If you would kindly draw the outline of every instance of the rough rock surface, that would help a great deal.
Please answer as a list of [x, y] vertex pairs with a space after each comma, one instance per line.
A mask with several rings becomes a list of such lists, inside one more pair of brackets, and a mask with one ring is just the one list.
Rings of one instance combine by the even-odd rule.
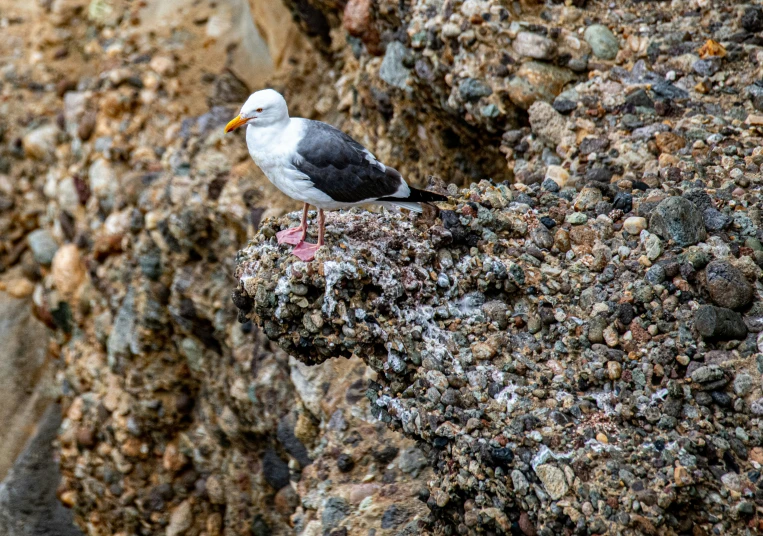
[[[236, 64], [214, 34], [232, 23], [230, 2], [176, 3], [171, 25], [155, 24], [166, 3], [74, 2], [4, 4], [0, 10], [2, 30], [0, 92], [0, 341], [4, 404], [4, 457], [10, 461], [33, 430], [46, 372], [53, 368], [63, 415], [55, 445], [55, 465], [45, 449], [34, 462], [50, 474], [31, 489], [10, 488], [11, 501], [0, 502], [0, 518], [46, 534], [69, 534], [71, 518], [88, 535], [163, 534], [287, 534], [299, 531], [334, 530], [339, 523], [366, 531], [415, 524], [427, 506], [416, 498], [431, 471], [411, 441], [401, 439], [373, 416], [363, 395], [371, 373], [358, 359], [309, 370], [271, 345], [251, 324], [238, 325], [231, 295], [236, 252], [256, 230], [261, 220], [294, 207], [251, 164], [242, 136], [224, 136], [223, 127], [250, 91], [232, 69]], [[34, 499], [56, 497], [69, 509], [67, 517], [31, 502], [26, 510], [13, 498]], [[296, 79], [316, 61], [296, 56], [281, 58]], [[295, 115], [318, 116], [311, 99], [289, 99]], [[47, 143], [38, 147], [22, 141], [39, 128], [54, 134], [30, 139]], [[332, 511], [337, 503], [347, 505], [340, 520]]]
[[[267, 222], [239, 257], [237, 303], [284, 351], [309, 365], [340, 357], [362, 358], [378, 375], [366, 393], [380, 419], [424, 445], [437, 474], [429, 483], [430, 521], [434, 530], [455, 529], [509, 532], [521, 522], [541, 534], [560, 534], [568, 527], [584, 533], [618, 533], [629, 530], [672, 534], [719, 523], [733, 534], [754, 522], [755, 504], [763, 498], [758, 468], [763, 437], [757, 399], [763, 397], [761, 384], [732, 390], [738, 376], [760, 375], [763, 357], [757, 341], [763, 329], [762, 259], [750, 249], [731, 254], [719, 245], [726, 242], [716, 234], [695, 246], [674, 245], [648, 261], [649, 240], [638, 240], [622, 228], [623, 210], [613, 216], [575, 211], [569, 200], [536, 187], [482, 184], [459, 192], [450, 185], [451, 200], [434, 223], [399, 214], [375, 214], [358, 210], [328, 215], [327, 244], [312, 263], [301, 262], [275, 243], [275, 232], [292, 224], [297, 215]], [[714, 268], [716, 260], [747, 267], [745, 285], [755, 285], [754, 307], [737, 318], [749, 327], [735, 340], [702, 339], [694, 322], [695, 312], [708, 304], [707, 282], [696, 273], [700, 264]], [[637, 213], [651, 203], [651, 193], [633, 190], [630, 211]], [[759, 177], [748, 193], [748, 214], [763, 201]], [[736, 229], [725, 240], [739, 240]]]
[[[475, 179], [515, 180], [498, 190], [482, 185], [441, 222], [451, 237], [452, 260], [429, 257], [430, 232], [413, 235], [426, 254], [409, 262], [420, 284], [404, 293], [435, 291], [444, 302], [464, 290], [479, 293], [435, 313], [430, 329], [452, 326], [451, 354], [473, 359], [455, 379], [432, 372], [416, 385], [403, 349], [374, 345], [361, 357], [376, 364], [375, 372], [358, 358], [308, 366], [273, 346], [252, 323], [237, 324], [231, 294], [236, 253], [267, 219], [266, 234], [284, 223], [267, 220], [293, 207], [253, 168], [240, 137], [219, 132], [249, 91], [238, 62], [253, 56], [250, 40], [233, 43], [244, 1], [5, 0], [0, 11], [0, 285], [8, 295], [32, 301], [32, 311], [54, 334], [46, 341], [49, 363], [57, 366], [64, 417], [55, 451], [65, 475], [57, 494], [88, 534], [389, 534], [427, 533], [420, 523], [429, 502], [436, 528], [448, 533], [675, 532], [737, 533], [758, 528], [761, 397], [760, 180], [763, 95], [758, 6], [718, 1], [612, 2], [298, 0], [291, 2], [318, 53], [303, 44], [276, 1], [250, 0], [253, 13], [263, 17], [273, 64], [289, 67], [272, 79], [296, 115], [327, 120], [352, 134], [416, 184], [427, 184], [430, 173], [460, 185]], [[649, 226], [658, 204], [680, 196], [694, 205], [707, 235], [688, 247]], [[400, 409], [436, 407], [417, 444], [379, 422], [371, 409], [395, 426], [411, 426], [364, 396], [370, 382], [384, 403], [396, 388], [415, 393]], [[732, 264], [751, 286], [736, 311], [715, 305], [706, 267], [716, 261]], [[342, 328], [338, 346], [318, 349], [314, 359], [330, 357], [367, 325], [390, 323], [387, 279], [360, 298], [370, 316]], [[458, 264], [485, 253], [546, 277], [546, 282], [493, 290], [513, 274]], [[330, 323], [317, 314], [303, 321], [304, 339], [291, 334], [296, 348], [323, 332], [336, 335], [335, 315], [344, 313], [347, 276], [340, 276]], [[326, 293], [320, 280], [292, 288], [283, 314]], [[508, 215], [529, 225], [507, 231], [489, 217]], [[464, 435], [487, 441], [484, 452], [465, 454]], [[431, 335], [428, 324], [409, 332], [414, 348]], [[506, 234], [524, 249], [500, 249]], [[238, 291], [234, 302], [245, 310], [250, 300]], [[474, 370], [495, 372], [484, 385]]]

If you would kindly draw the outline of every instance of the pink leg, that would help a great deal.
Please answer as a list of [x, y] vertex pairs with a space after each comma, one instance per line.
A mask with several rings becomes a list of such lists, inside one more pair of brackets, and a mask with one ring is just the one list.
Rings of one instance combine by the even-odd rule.
[[289, 229], [281, 231], [276, 234], [278, 243], [280, 244], [284, 243], [294, 245], [296, 245], [304, 241], [307, 235], [307, 219], [309, 206], [306, 202], [304, 205], [301, 223], [299, 227]]
[[318, 215], [319, 236], [317, 244], [311, 244], [304, 242], [302, 242], [295, 247], [292, 253], [300, 259], [307, 262], [313, 260], [318, 249], [324, 245], [325, 229], [325, 216], [323, 210], [319, 208]]

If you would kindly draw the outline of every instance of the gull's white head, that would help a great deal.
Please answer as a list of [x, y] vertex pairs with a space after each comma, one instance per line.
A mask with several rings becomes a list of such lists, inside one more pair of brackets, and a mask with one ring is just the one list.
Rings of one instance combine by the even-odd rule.
[[265, 126], [269, 126], [288, 121], [289, 117], [288, 108], [285, 100], [281, 94], [274, 90], [270, 89], [265, 89], [254, 93], [249, 97], [242, 107], [238, 116], [228, 123], [225, 129], [226, 133], [244, 125], [251, 125], [256, 127]]

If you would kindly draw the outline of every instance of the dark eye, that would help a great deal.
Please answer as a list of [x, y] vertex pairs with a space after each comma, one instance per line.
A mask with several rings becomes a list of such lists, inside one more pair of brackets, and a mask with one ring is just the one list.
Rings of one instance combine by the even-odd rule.
[[260, 113], [264, 110], [262, 108], [258, 108], [256, 111]]

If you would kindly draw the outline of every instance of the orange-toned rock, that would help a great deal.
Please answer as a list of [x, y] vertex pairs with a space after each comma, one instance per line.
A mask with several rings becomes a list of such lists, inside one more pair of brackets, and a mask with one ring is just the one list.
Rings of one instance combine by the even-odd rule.
[[52, 274], [57, 289], [63, 296], [68, 297], [74, 295], [85, 279], [86, 273], [78, 248], [73, 244], [66, 244], [58, 249], [53, 259], [52, 266]]
[[726, 56], [726, 49], [719, 43], [709, 38], [702, 47], [698, 50], [699, 56], [703, 59], [710, 57], [719, 57], [721, 58]]
[[686, 145], [685, 139], [679, 135], [672, 132], [661, 132], [656, 135], [655, 142], [661, 153], [666, 153], [673, 154], [677, 152]]

